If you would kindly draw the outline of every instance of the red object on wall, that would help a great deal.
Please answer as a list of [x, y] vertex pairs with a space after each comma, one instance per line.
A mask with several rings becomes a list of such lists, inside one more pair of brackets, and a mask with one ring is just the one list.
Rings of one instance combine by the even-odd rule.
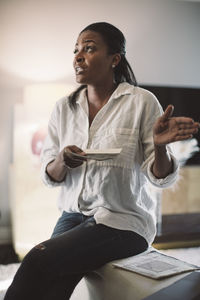
[[47, 129], [41, 128], [39, 128], [33, 135], [32, 137], [31, 144], [32, 153], [39, 156], [41, 152], [44, 142], [45, 139], [47, 135]]

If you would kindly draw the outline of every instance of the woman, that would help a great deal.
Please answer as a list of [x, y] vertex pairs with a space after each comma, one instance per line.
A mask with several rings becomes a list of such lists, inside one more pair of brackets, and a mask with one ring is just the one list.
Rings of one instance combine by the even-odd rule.
[[[51, 238], [33, 248], [24, 259], [6, 295], [5, 300], [46, 299], [69, 299], [76, 285], [84, 275], [110, 261], [138, 254], [146, 250], [155, 237], [156, 229], [155, 210], [156, 204], [148, 190], [147, 180], [157, 187], [167, 187], [176, 180], [178, 169], [177, 163], [170, 151], [168, 144], [175, 141], [188, 139], [198, 131], [199, 125], [189, 118], [182, 117], [172, 118], [173, 106], [168, 106], [163, 115], [161, 107], [154, 95], [147, 91], [138, 87], [132, 70], [125, 57], [125, 40], [123, 34], [113, 25], [106, 23], [94, 23], [85, 28], [79, 35], [75, 48], [74, 66], [77, 82], [82, 85], [68, 98], [64, 98], [57, 102], [49, 123], [49, 131], [42, 154], [42, 174], [44, 182], [50, 186], [60, 186], [59, 208], [62, 214], [58, 221]], [[101, 161], [89, 160], [84, 149], [98, 149], [122, 148], [121, 153], [112, 159]]]

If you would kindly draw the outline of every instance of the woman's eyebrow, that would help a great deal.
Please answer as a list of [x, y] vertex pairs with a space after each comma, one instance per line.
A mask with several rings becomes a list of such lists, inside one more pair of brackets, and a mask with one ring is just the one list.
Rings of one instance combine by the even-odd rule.
[[[96, 44], [97, 44], [97, 42], [91, 39], [86, 39], [88, 40], [83, 40], [83, 43], [87, 43], [92, 42]], [[78, 46], [78, 43], [76, 43], [75, 46]]]
[[90, 42], [96, 43], [97, 42], [91, 39], [89, 39], [87, 40], [82, 41], [85, 43]]

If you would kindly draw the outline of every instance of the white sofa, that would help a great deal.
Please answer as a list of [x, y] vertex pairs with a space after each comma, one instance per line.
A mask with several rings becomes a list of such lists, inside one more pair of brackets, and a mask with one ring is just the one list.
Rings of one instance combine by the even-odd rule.
[[188, 273], [177, 275], [164, 279], [159, 280], [148, 278], [144, 276], [128, 271], [116, 268], [113, 268], [112, 263], [108, 263], [103, 267], [91, 273], [84, 278], [80, 281], [70, 299], [71, 300], [113, 300], [141, 300], [168, 286], [172, 284], [178, 280], [188, 275]]

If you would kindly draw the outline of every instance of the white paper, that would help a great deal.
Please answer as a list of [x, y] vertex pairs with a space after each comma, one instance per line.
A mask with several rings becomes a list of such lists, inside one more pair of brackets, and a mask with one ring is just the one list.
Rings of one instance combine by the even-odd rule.
[[77, 157], [82, 159], [84, 157], [87, 159], [102, 161], [105, 160], [112, 159], [120, 153], [122, 149], [120, 148], [115, 148], [111, 149], [87, 149], [83, 151], [87, 154], [85, 155], [87, 156], [82, 156], [76, 153], [73, 153], [73, 155]]
[[200, 270], [200, 266], [196, 266], [170, 256], [163, 254], [158, 251], [154, 250], [150, 250], [138, 255], [119, 261], [115, 261], [113, 264], [114, 267], [125, 269], [154, 279], [159, 279], [182, 273], [196, 270]]

